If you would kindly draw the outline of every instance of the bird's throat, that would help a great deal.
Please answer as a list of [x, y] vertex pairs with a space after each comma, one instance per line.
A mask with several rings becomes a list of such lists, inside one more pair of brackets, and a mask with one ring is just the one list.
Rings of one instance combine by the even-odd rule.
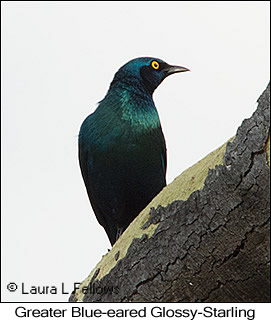
[[147, 97], [138, 96], [133, 93], [124, 94], [121, 99], [121, 108], [122, 118], [123, 122], [127, 122], [131, 127], [136, 127], [138, 131], [150, 131], [160, 127], [160, 121], [159, 116], [151, 96], [146, 98]]

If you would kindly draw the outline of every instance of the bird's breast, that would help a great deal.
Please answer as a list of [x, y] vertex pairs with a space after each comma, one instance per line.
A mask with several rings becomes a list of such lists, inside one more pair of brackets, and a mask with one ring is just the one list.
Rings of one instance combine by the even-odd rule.
[[153, 101], [150, 96], [139, 95], [138, 93], [134, 92], [129, 92], [127, 91], [122, 93], [120, 99], [121, 121], [124, 127], [131, 127], [132, 132], [139, 133], [148, 131], [152, 131], [152, 130], [160, 127], [160, 121], [159, 116]]

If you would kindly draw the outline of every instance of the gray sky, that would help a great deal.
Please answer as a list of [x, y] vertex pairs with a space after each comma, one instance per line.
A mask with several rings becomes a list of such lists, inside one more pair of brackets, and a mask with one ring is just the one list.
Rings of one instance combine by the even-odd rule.
[[[166, 139], [168, 152], [168, 184], [182, 172], [232, 137], [244, 118], [250, 117], [256, 106], [256, 100], [265, 88], [269, 80], [270, 38], [269, 2], [203, 2], [74, 2], [50, 2], [2, 2], [2, 301], [66, 301], [69, 295], [41, 295], [21, 294], [21, 283], [25, 282], [25, 290], [29, 290], [31, 286], [44, 285], [60, 287], [63, 281], [69, 293], [73, 288], [73, 282], [81, 282], [110, 247], [107, 236], [93, 214], [80, 173], [77, 154], [77, 137], [80, 126], [85, 117], [92, 112], [104, 96], [116, 70], [130, 59], [141, 56], [151, 56], [161, 58], [169, 63], [188, 67], [192, 72], [170, 76], [156, 90], [154, 97]], [[15, 293], [8, 292], [6, 287], [9, 282], [16, 282], [19, 288]]]

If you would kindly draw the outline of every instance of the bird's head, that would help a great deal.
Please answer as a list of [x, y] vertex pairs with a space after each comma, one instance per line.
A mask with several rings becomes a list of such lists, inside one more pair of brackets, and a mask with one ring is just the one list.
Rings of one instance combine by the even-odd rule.
[[181, 66], [170, 65], [162, 60], [157, 58], [147, 57], [141, 57], [132, 60], [122, 66], [116, 74], [113, 81], [120, 81], [126, 79], [130, 81], [134, 80], [143, 84], [149, 93], [152, 94], [162, 81], [168, 76], [172, 74], [177, 73], [189, 71], [189, 69]]

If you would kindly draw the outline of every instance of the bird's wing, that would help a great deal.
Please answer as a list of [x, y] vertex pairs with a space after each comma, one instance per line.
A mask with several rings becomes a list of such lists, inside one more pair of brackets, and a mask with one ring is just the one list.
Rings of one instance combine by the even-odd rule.
[[103, 160], [103, 159], [99, 151], [97, 153], [97, 146], [95, 146], [95, 140], [90, 140], [79, 134], [79, 161], [82, 175], [87, 191], [89, 199], [98, 222], [103, 226], [112, 244], [115, 242], [118, 230], [118, 215], [116, 211], [120, 207], [116, 204], [118, 201], [118, 194], [111, 183], [108, 182], [104, 183], [104, 174], [108, 168], [103, 162], [106, 161], [106, 165], [109, 161]]
[[[88, 149], [87, 150], [85, 146], [86, 144], [84, 142], [79, 140], [79, 161], [82, 175], [87, 191], [90, 201], [96, 216], [99, 223], [104, 227], [107, 225], [105, 217], [99, 205], [99, 199], [94, 197], [96, 197], [95, 186], [96, 177], [99, 177], [99, 174], [95, 174], [94, 164], [93, 161], [93, 157], [91, 153], [91, 144], [88, 145]], [[104, 205], [105, 209], [106, 205]]]

